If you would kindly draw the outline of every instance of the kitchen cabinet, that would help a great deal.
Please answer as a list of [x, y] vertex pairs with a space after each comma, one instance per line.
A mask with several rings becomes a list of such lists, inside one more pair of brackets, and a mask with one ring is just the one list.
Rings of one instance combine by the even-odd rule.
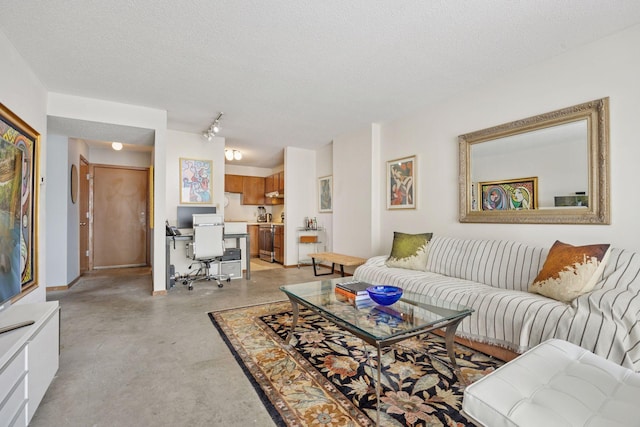
[[274, 174], [265, 178], [265, 193], [268, 193], [278, 191], [278, 174]]
[[239, 175], [225, 174], [225, 180], [224, 191], [232, 193], [243, 193], [243, 176]]
[[248, 225], [248, 232], [250, 239], [250, 257], [255, 258], [259, 257], [259, 225]]
[[[279, 192], [280, 194], [284, 194], [284, 172], [280, 172], [271, 175], [265, 178], [265, 193]], [[279, 205], [284, 204], [284, 199], [276, 197], [265, 197], [265, 204], [270, 205]]]
[[285, 190], [284, 185], [284, 171], [282, 171], [278, 173], [278, 186], [277, 190], [282, 194], [284, 194]]
[[274, 258], [276, 263], [284, 264], [284, 225], [275, 225], [274, 230]]
[[242, 183], [242, 205], [265, 205], [265, 177], [243, 176]]

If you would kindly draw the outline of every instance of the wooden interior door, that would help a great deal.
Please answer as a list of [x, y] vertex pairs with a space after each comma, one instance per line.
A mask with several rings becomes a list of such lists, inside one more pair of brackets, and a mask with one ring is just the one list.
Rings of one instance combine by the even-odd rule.
[[90, 194], [89, 165], [87, 160], [81, 156], [79, 163], [80, 167], [79, 178], [79, 193], [78, 197], [79, 203], [79, 237], [80, 241], [79, 266], [80, 274], [84, 273], [90, 269], [89, 258], [89, 242], [90, 204], [89, 206]]
[[104, 165], [93, 165], [93, 268], [107, 268], [141, 266], [148, 265], [147, 252], [147, 238], [148, 222], [147, 217], [149, 173], [147, 168], [132, 168]]

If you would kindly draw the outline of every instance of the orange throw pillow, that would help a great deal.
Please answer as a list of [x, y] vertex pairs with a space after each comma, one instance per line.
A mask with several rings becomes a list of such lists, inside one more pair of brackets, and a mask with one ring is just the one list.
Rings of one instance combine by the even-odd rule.
[[550, 250], [543, 267], [529, 288], [530, 292], [540, 294], [556, 300], [568, 303], [577, 297], [591, 291], [594, 287], [603, 271], [609, 254], [609, 244], [600, 244], [581, 246], [575, 246], [556, 241]]

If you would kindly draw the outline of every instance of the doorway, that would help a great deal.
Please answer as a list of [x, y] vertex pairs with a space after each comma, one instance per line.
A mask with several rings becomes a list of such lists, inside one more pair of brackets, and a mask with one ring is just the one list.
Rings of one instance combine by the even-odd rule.
[[144, 266], [149, 265], [148, 236], [148, 212], [149, 168], [124, 167], [108, 165], [90, 165], [93, 186], [92, 196], [93, 204], [93, 269]]

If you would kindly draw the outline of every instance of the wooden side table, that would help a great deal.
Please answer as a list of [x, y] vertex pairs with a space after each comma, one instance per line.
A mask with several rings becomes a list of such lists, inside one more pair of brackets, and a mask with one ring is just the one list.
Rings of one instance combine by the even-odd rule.
[[[365, 263], [366, 259], [358, 257], [340, 254], [332, 252], [321, 252], [317, 253], [312, 253], [308, 255], [311, 257], [315, 276], [320, 276], [333, 274], [334, 270], [336, 264], [340, 265], [340, 271], [343, 278], [344, 276], [344, 266], [358, 266]], [[320, 261], [326, 261], [332, 263], [331, 271], [328, 273], [317, 273], [316, 258]]]

